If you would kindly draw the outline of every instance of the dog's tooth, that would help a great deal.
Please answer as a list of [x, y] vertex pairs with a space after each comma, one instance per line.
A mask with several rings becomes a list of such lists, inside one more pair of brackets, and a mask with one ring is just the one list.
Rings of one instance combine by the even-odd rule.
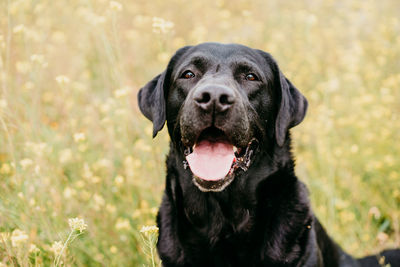
[[185, 147], [184, 151], [184, 155], [187, 156], [193, 152], [193, 148], [191, 147]]
[[236, 146], [233, 146], [233, 151], [236, 153], [238, 150]]

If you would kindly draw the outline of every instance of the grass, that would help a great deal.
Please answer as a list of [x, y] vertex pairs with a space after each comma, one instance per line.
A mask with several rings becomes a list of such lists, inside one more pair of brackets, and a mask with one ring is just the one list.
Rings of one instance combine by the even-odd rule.
[[310, 106], [306, 120], [293, 130], [298, 176], [308, 185], [314, 210], [329, 232], [347, 251], [357, 256], [378, 252], [384, 248], [400, 246], [400, 90], [400, 22], [398, 15], [400, 3], [394, 0], [376, 1], [290, 1], [196, 1], [91, 1], [3, 0], [0, 4], [0, 266], [53, 266], [57, 257], [55, 242], [65, 242], [70, 232], [68, 218], [83, 218], [88, 227], [63, 253], [62, 266], [150, 266], [158, 260], [148, 256], [140, 231], [143, 225], [153, 225], [164, 185], [164, 159], [168, 149], [168, 138], [165, 129], [155, 140], [151, 139], [152, 126], [138, 111], [135, 94], [143, 84], [162, 71], [174, 51], [184, 45], [207, 41], [236, 42], [270, 52], [279, 62], [284, 73], [308, 98]]

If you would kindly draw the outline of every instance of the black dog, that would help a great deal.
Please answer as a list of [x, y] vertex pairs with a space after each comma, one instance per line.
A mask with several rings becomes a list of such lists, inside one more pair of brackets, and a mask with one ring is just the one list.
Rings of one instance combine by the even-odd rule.
[[[294, 174], [294, 162], [291, 154], [289, 129], [300, 123], [306, 114], [307, 102], [305, 98], [282, 73], [273, 58], [267, 53], [240, 45], [229, 44], [205, 43], [197, 46], [181, 48], [171, 59], [166, 70], [141, 89], [138, 95], [140, 110], [154, 123], [153, 137], [162, 129], [166, 120], [171, 139], [170, 150], [167, 161], [167, 174], [166, 187], [157, 220], [159, 228], [158, 250], [164, 266], [379, 266], [376, 256], [372, 256], [357, 261], [347, 254], [328, 236], [311, 210], [306, 187]], [[381, 253], [392, 266], [400, 266], [400, 253], [394, 250]]]

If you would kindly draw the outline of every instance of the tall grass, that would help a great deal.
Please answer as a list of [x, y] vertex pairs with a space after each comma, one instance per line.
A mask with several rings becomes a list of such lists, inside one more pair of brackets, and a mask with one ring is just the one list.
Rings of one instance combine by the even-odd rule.
[[136, 102], [136, 93], [143, 84], [163, 70], [173, 52], [181, 46], [205, 41], [236, 42], [269, 51], [278, 60], [284, 73], [308, 98], [310, 106], [306, 120], [293, 130], [298, 176], [309, 185], [312, 206], [330, 234], [348, 251], [357, 256], [375, 252], [387, 247], [400, 246], [400, 156], [400, 20], [398, 16], [400, 2], [394, 0], [374, 1], [319, 1], [315, 0], [287, 1], [228, 1], [142, 0], [130, 1], [82, 0], [60, 1], [36, 0], [2, 0], [0, 7], [0, 266], [51, 266], [57, 258], [57, 242], [65, 241], [69, 234], [68, 218], [84, 218], [88, 229], [63, 251], [62, 264], [66, 266], [139, 266], [150, 264], [144, 250], [140, 230], [143, 225], [153, 225], [164, 185], [164, 158], [168, 148], [168, 137], [165, 130], [155, 140], [151, 139], [152, 125], [139, 113]]

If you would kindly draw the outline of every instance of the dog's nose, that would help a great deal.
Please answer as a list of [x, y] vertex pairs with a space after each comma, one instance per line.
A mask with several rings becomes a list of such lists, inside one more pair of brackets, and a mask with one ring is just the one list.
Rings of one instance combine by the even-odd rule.
[[223, 112], [229, 109], [235, 102], [235, 96], [232, 89], [224, 86], [208, 86], [202, 87], [197, 89], [193, 97], [194, 101], [198, 107], [207, 112], [211, 111], [215, 108], [215, 112]]

